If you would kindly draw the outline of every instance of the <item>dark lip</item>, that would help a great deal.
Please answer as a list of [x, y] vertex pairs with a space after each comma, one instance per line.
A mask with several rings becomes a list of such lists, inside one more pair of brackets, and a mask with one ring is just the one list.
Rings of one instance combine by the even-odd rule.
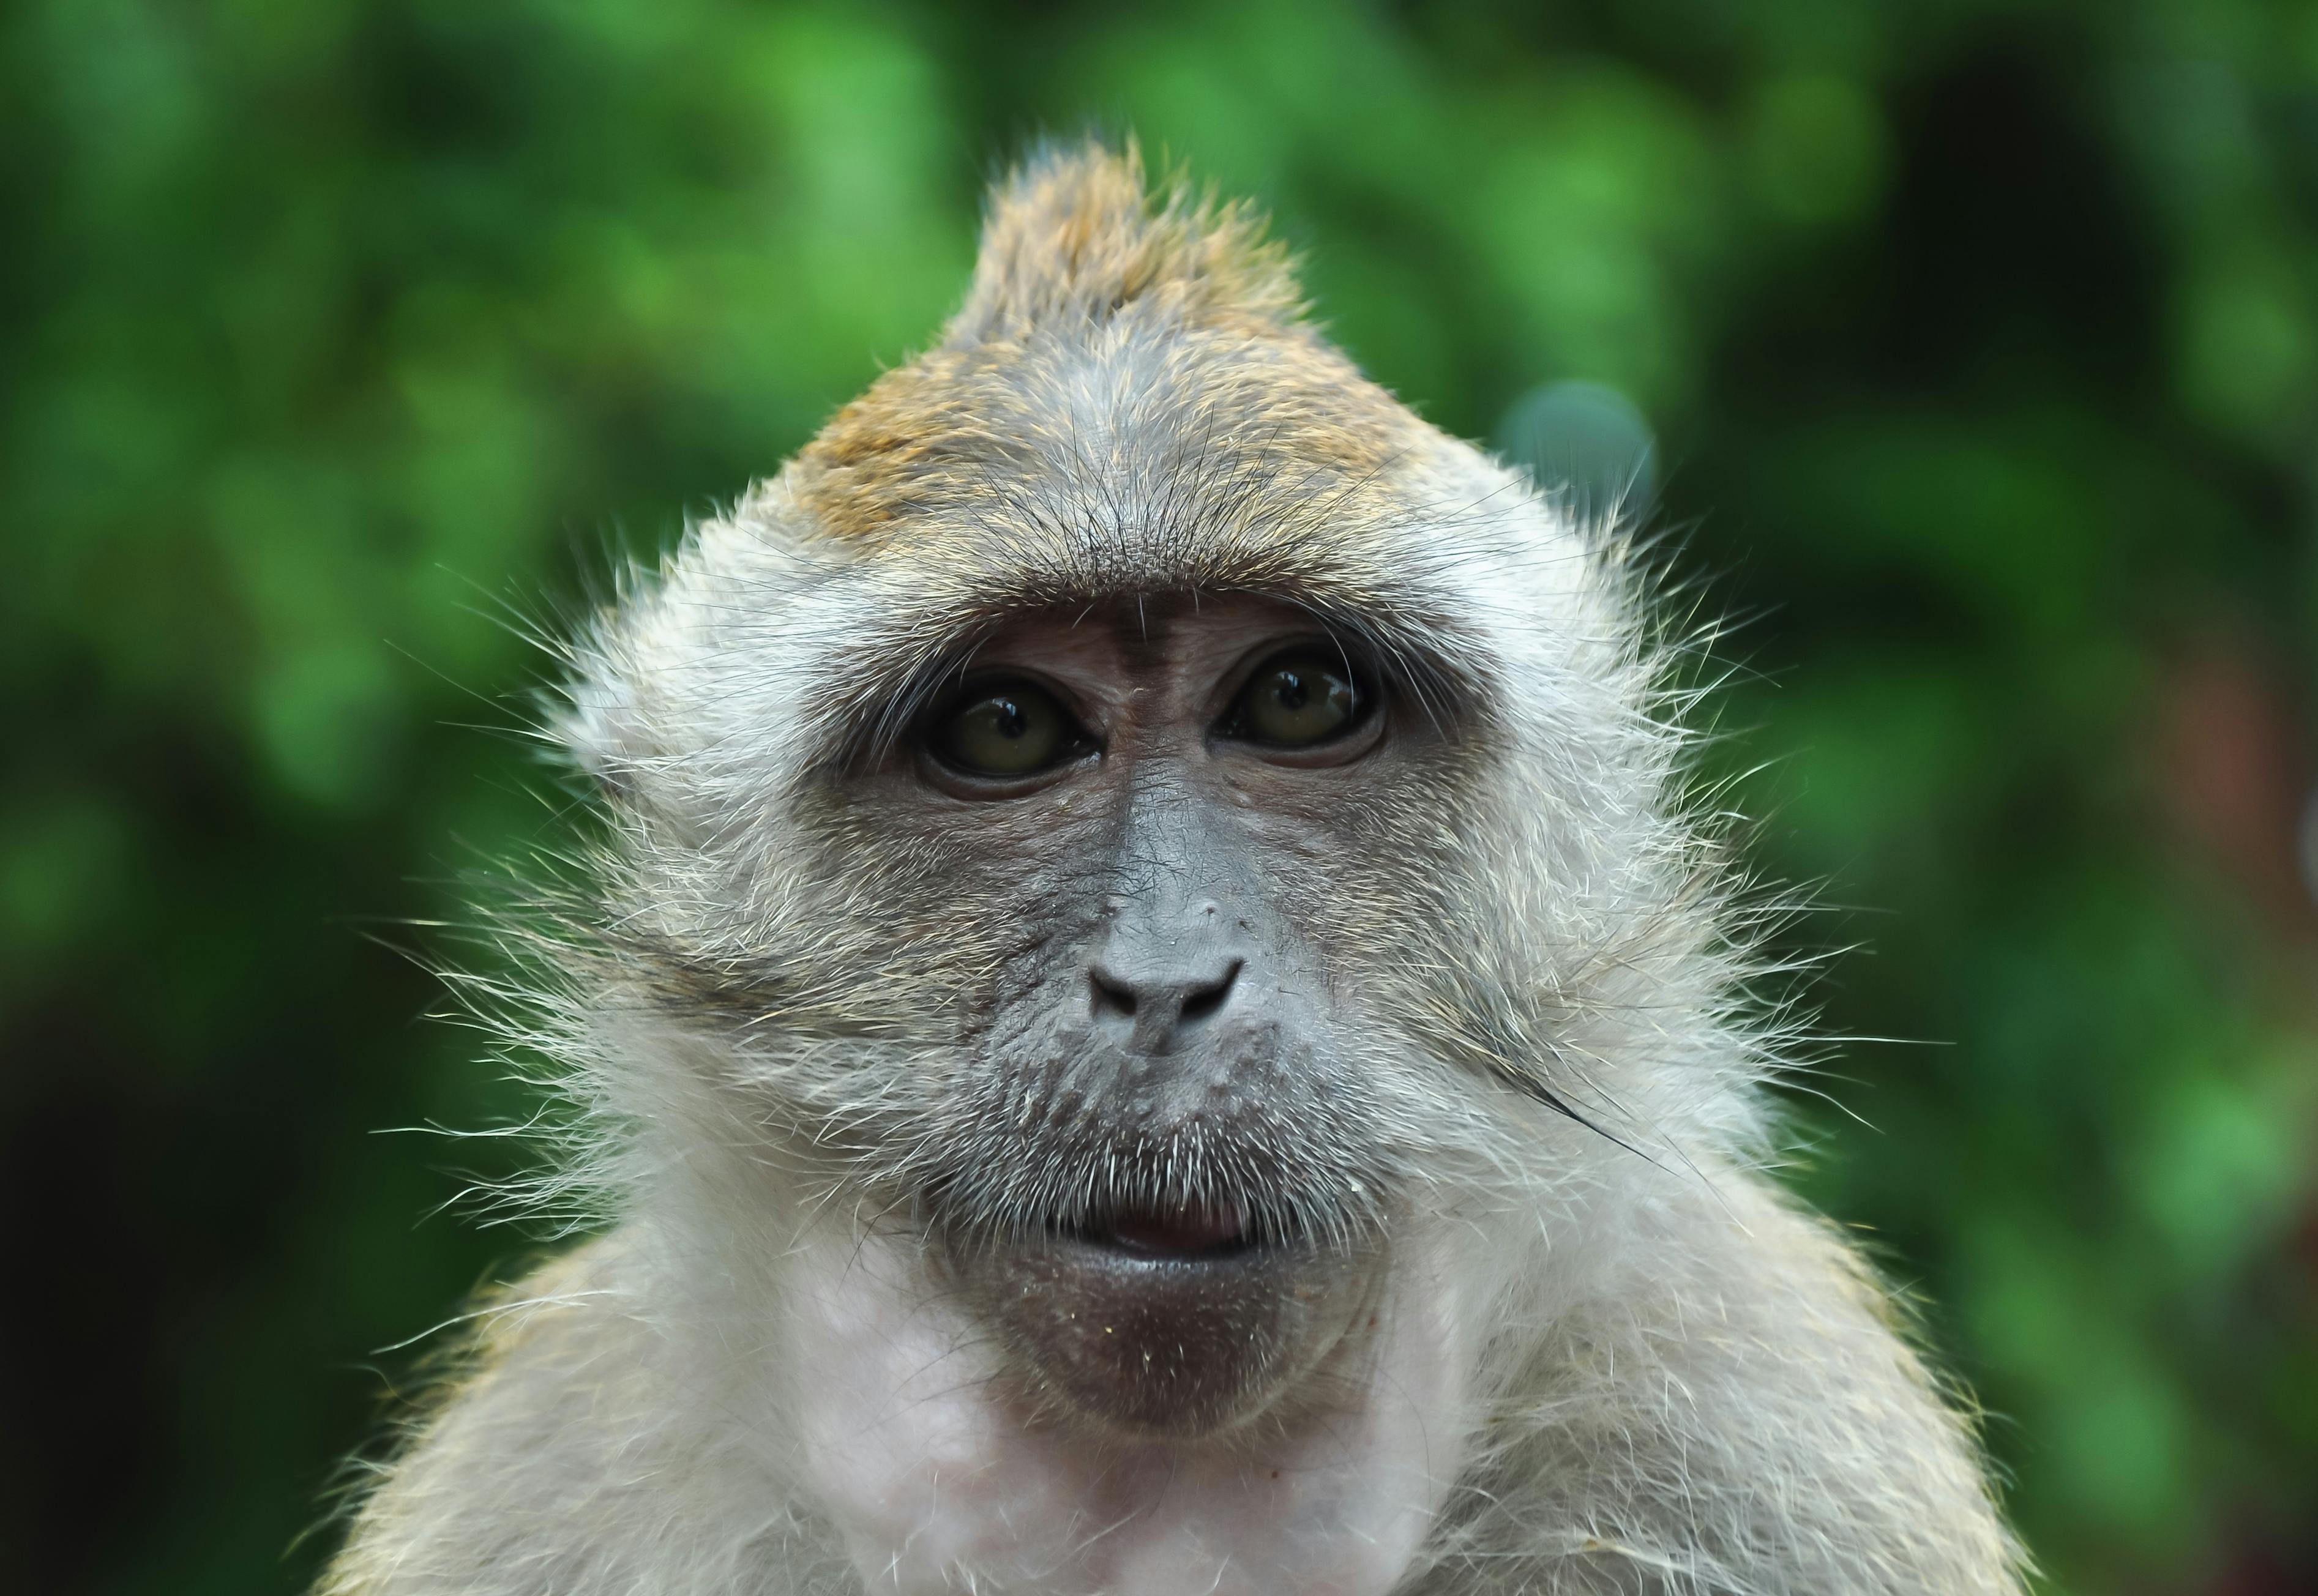
[[1171, 1211], [1140, 1210], [1056, 1225], [1050, 1232], [1056, 1241], [1121, 1260], [1162, 1264], [1195, 1265], [1240, 1260], [1277, 1249], [1243, 1214], [1234, 1209], [1187, 1207]]
[[1011, 1232], [957, 1259], [965, 1296], [1013, 1354], [1011, 1369], [1026, 1398], [1108, 1433], [1190, 1437], [1208, 1434], [1262, 1409], [1334, 1340], [1362, 1274], [1296, 1239], [1269, 1242], [1247, 1232], [1160, 1248], [1116, 1223], [1055, 1223]]

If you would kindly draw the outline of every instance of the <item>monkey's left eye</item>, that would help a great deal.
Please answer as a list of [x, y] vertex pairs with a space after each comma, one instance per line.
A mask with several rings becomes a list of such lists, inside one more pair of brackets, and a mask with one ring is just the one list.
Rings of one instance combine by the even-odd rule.
[[1272, 656], [1259, 666], [1242, 690], [1220, 728], [1225, 735], [1277, 748], [1298, 749], [1325, 743], [1350, 731], [1367, 717], [1370, 697], [1341, 656], [1299, 647]]
[[969, 775], [1002, 780], [1034, 775], [1061, 762], [1084, 744], [1083, 734], [1051, 694], [1027, 681], [1010, 681], [971, 686], [955, 698], [937, 715], [927, 740], [930, 751], [950, 767]]

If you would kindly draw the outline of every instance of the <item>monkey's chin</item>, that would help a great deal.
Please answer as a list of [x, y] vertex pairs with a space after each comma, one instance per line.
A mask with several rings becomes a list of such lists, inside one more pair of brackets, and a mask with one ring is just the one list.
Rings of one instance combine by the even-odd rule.
[[1039, 1403], [1103, 1430], [1141, 1437], [1190, 1439], [1217, 1434], [1253, 1420], [1298, 1391], [1343, 1339], [1372, 1270], [1352, 1251], [1310, 1245], [1253, 1242], [1213, 1224], [1130, 1222], [1097, 1233], [1065, 1232], [1019, 1238], [961, 1259], [971, 1296], [1001, 1333]]

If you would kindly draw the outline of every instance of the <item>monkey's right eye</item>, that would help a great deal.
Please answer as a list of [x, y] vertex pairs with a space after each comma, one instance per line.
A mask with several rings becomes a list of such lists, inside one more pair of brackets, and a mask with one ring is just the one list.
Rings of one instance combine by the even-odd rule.
[[943, 763], [966, 775], [1001, 780], [1031, 776], [1056, 765], [1083, 746], [1084, 738], [1070, 716], [1049, 693], [1026, 681], [974, 684], [952, 700], [937, 714], [927, 740], [930, 750]]

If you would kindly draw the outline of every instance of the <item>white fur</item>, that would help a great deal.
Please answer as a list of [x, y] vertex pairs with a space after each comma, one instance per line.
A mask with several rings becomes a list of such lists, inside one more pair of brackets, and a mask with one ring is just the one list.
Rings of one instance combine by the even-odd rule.
[[1289, 1431], [1201, 1449], [1162, 1443], [1099, 1443], [1052, 1427], [1028, 1430], [988, 1394], [993, 1369], [977, 1333], [950, 1307], [912, 1291], [913, 1260], [885, 1259], [834, 1238], [803, 1258], [792, 1296], [795, 1367], [812, 1372], [798, 1392], [796, 1418], [807, 1495], [838, 1529], [868, 1591], [920, 1593], [956, 1590], [967, 1570], [989, 1590], [1155, 1596], [1208, 1591], [1221, 1596], [1383, 1596], [1400, 1582], [1462, 1465], [1473, 1415], [1462, 1404], [1474, 1352], [1456, 1281], [1411, 1269], [1382, 1312], [1389, 1323], [1361, 1368], [1324, 1410], [1301, 1416]]

